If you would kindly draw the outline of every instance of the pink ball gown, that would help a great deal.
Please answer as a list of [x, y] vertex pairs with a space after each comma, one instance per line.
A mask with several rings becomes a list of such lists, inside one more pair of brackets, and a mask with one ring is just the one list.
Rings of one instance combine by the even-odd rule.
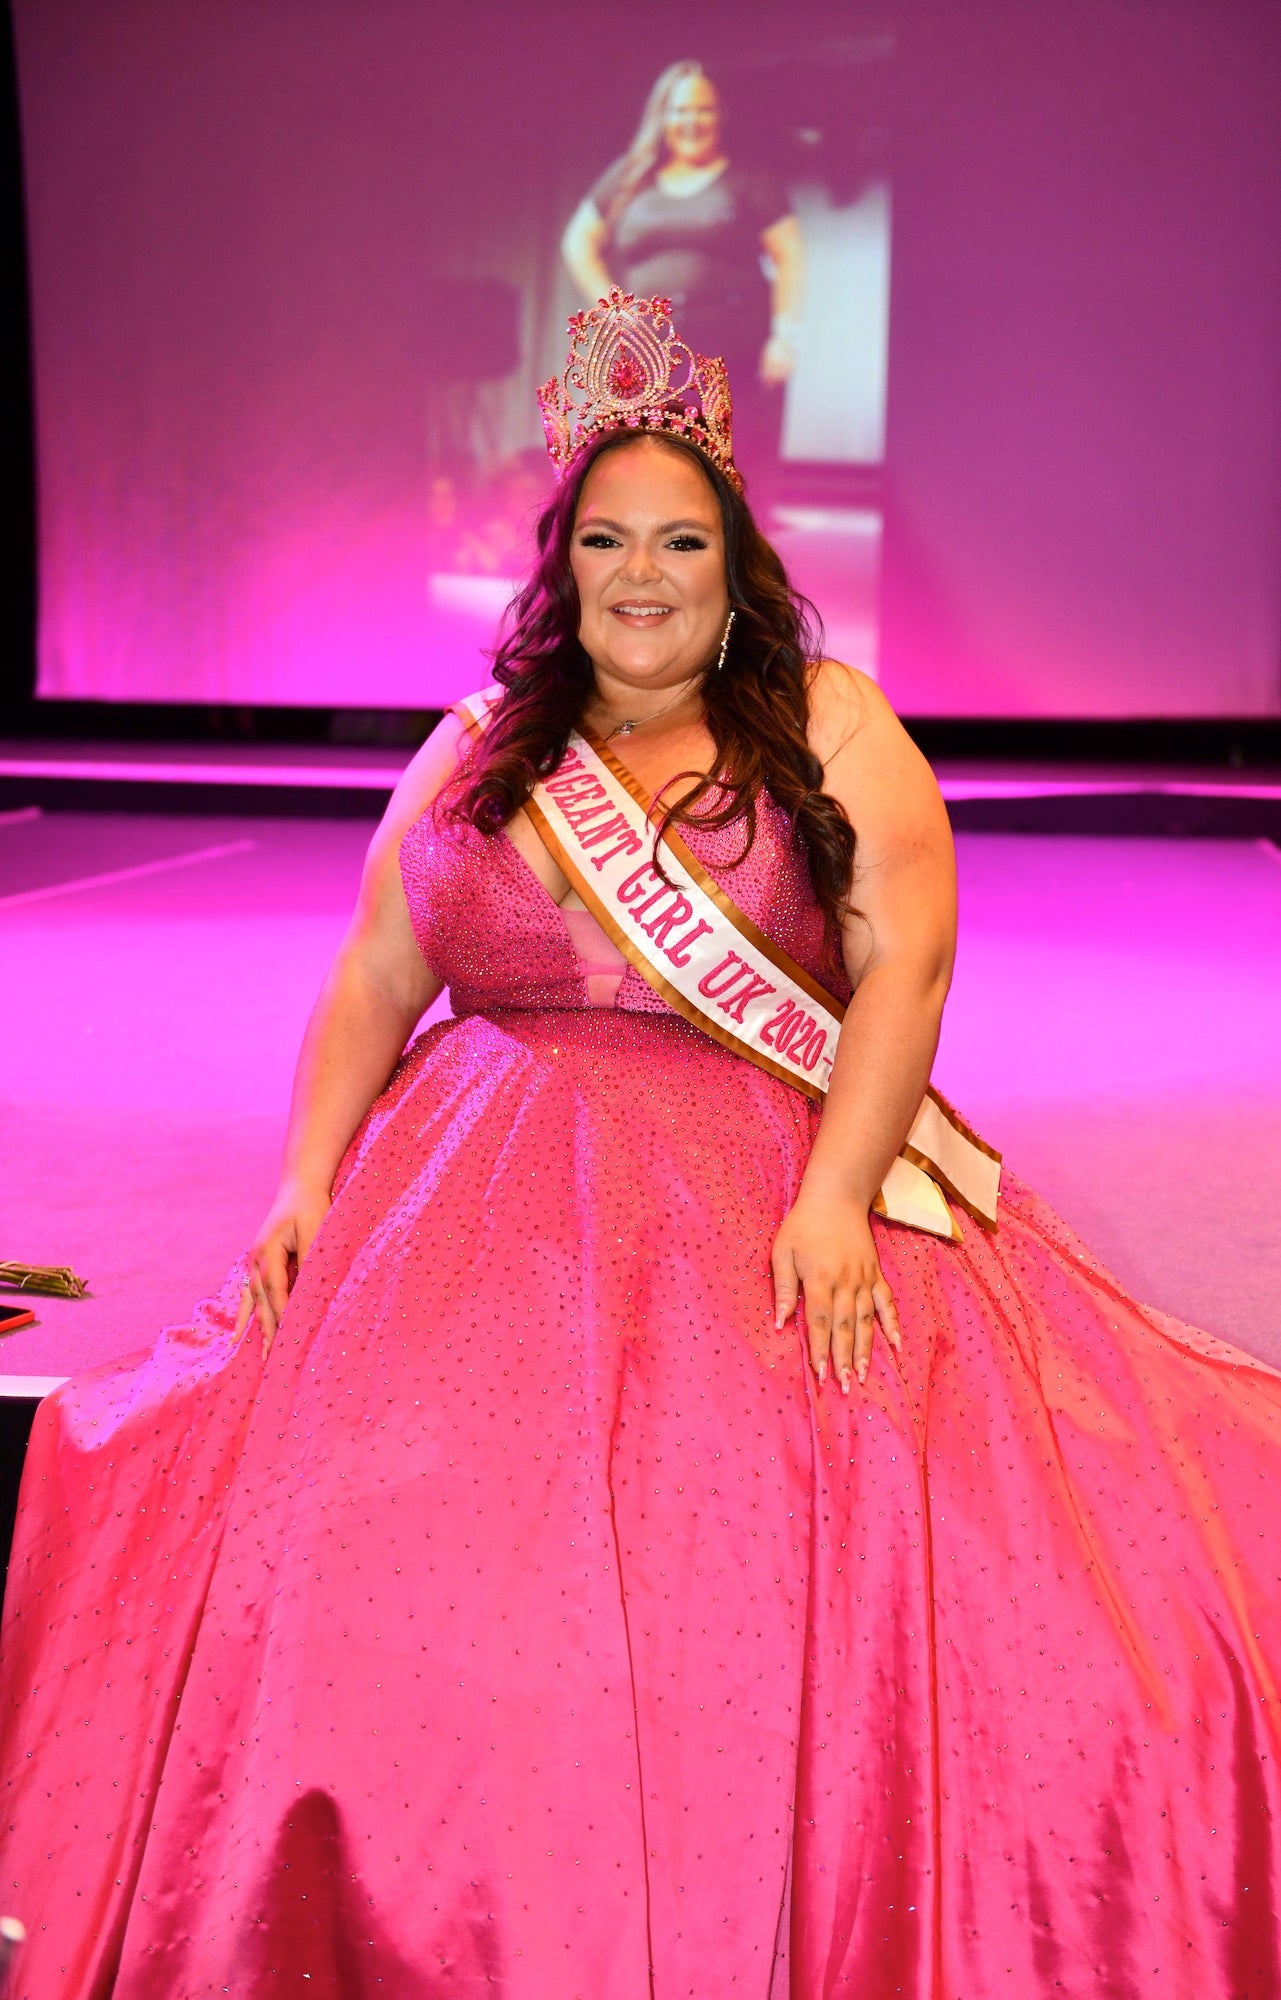
[[[1039, 1199], [1008, 1179], [998, 1235], [967, 1224], [961, 1245], [878, 1224], [906, 1335], [901, 1363], [880, 1346], [865, 1391], [816, 1387], [796, 1325], [774, 1331], [768, 1250], [804, 1169], [816, 1117], [806, 1099], [671, 1014], [584, 915], [564, 916], [508, 841], [423, 820], [405, 838], [403, 869], [416, 932], [458, 1015], [417, 1040], [359, 1133], [267, 1364], [231, 1334], [239, 1279], [149, 1354], [74, 1382], [42, 1405], [30, 1453], [4, 1629], [3, 1904], [29, 1926], [16, 1990], [34, 2000], [186, 2000], [224, 1994], [315, 2000], [1030, 2000], [1260, 2000], [1281, 1992], [1277, 1875], [1279, 1605], [1275, 1500], [1281, 1376], [1130, 1301]], [[691, 839], [741, 908], [818, 978], [840, 983], [781, 816], [766, 803], [753, 852], [737, 866], [738, 830]]]

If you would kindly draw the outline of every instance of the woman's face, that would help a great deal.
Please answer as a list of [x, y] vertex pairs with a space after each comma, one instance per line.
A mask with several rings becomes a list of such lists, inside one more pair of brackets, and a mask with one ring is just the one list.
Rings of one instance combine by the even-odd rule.
[[717, 653], [728, 612], [724, 540], [719, 504], [709, 480], [690, 457], [653, 439], [639, 439], [598, 458], [583, 484], [571, 542], [571, 565], [580, 600], [579, 637], [601, 680], [639, 689], [673, 688], [708, 666]]
[[721, 128], [720, 102], [715, 86], [704, 76], [691, 76], [680, 80], [669, 95], [664, 123], [664, 135], [670, 158], [691, 166], [701, 165], [717, 157], [720, 148]]

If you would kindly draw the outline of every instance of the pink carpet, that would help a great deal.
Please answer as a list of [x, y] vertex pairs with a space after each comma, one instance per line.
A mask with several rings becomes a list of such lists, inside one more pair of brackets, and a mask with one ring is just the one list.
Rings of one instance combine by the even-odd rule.
[[[66, 814], [0, 818], [0, 1099], [6, 1140], [0, 1160], [0, 1257], [73, 1264], [91, 1283], [87, 1300], [39, 1302], [39, 1324], [0, 1342], [0, 1375], [63, 1375], [144, 1345], [218, 1282], [270, 1198], [296, 1045], [318, 982], [346, 921], [368, 830], [362, 823]], [[1022, 1174], [1038, 1185], [1138, 1296], [1281, 1365], [1281, 1239], [1273, 1193], [1281, 1181], [1281, 852], [1266, 843], [969, 835], [960, 839], [964, 937], [935, 1078]]]

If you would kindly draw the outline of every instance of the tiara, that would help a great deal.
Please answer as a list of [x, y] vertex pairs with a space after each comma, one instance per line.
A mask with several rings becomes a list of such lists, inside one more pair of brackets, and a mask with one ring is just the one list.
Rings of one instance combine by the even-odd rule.
[[547, 444], [557, 477], [562, 479], [577, 456], [595, 435], [620, 428], [665, 431], [694, 443], [740, 491], [743, 483], [733, 463], [730, 394], [724, 359], [696, 354], [676, 336], [668, 298], [638, 298], [615, 287], [592, 310], [572, 315], [567, 324], [571, 345], [563, 377], [553, 377], [537, 392]]

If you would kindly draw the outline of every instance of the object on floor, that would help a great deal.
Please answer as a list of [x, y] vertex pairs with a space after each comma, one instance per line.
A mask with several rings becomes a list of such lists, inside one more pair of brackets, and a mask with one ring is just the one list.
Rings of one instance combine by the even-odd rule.
[[9, 1261], [0, 1262], [0, 1287], [64, 1298], [82, 1298], [88, 1295], [87, 1284], [69, 1267], [40, 1267]]

